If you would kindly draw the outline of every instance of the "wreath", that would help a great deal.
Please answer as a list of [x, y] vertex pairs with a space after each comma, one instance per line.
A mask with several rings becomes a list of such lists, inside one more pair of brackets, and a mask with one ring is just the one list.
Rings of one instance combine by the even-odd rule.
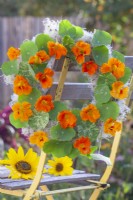
[[[51, 154], [62, 162], [68, 163], [72, 165], [68, 158], [74, 158], [81, 155], [94, 159], [102, 159], [102, 155], [94, 153], [97, 149], [100, 149], [102, 138], [111, 137], [113, 136], [122, 129], [121, 121], [125, 120], [127, 114], [130, 110], [126, 105], [126, 98], [128, 97], [129, 83], [131, 75], [131, 69], [124, 64], [125, 62], [124, 55], [115, 50], [112, 50], [111, 41], [112, 43], [112, 38], [110, 34], [101, 30], [94, 30], [94, 32], [90, 32], [78, 26], [73, 25], [67, 20], [55, 21], [47, 19], [43, 22], [44, 26], [44, 32], [37, 35], [31, 40], [25, 40], [20, 46], [20, 48], [10, 47], [7, 52], [7, 55], [10, 61], [6, 62], [2, 65], [2, 70], [6, 84], [13, 84], [13, 93], [10, 104], [12, 111], [10, 118], [11, 124], [17, 128], [22, 128], [22, 134], [28, 134], [30, 144], [36, 145], [46, 153]], [[60, 61], [63, 57], [77, 65], [81, 71], [88, 79], [92, 86], [93, 97], [92, 101], [88, 101], [81, 109], [75, 108], [71, 108], [65, 103], [60, 101], [54, 100], [48, 92], [51, 87], [52, 87], [54, 78], [54, 66], [56, 61]], [[53, 170], [51, 173], [56, 174]], [[62, 166], [58, 166], [59, 170]], [[110, 163], [105, 159], [108, 164]]]

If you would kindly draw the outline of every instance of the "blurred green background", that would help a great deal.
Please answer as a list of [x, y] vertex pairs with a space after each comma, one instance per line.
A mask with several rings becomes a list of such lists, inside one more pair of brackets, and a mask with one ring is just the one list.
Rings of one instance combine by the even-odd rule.
[[[92, 32], [95, 28], [97, 29], [101, 29], [109, 32], [113, 37], [113, 48], [127, 55], [133, 55], [133, 1], [131, 0], [75, 0], [33, 0], [0, 0], [0, 18], [1, 20], [6, 17], [12, 17], [21, 16], [25, 17], [29, 16], [40, 17], [40, 19], [47, 17], [58, 18], [63, 19], [66, 17], [70, 19], [77, 19], [83, 21], [83, 26]], [[113, 172], [109, 181], [111, 183], [111, 187], [100, 195], [99, 200], [133, 200], [133, 145], [133, 113], [132, 111], [127, 120], [124, 124], [123, 136], [122, 137], [115, 166]], [[101, 163], [95, 163], [82, 157], [81, 157], [76, 160], [76, 165], [78, 169], [84, 169], [90, 172], [96, 172], [95, 169], [97, 169], [97, 172], [103, 171], [103, 167], [106, 167]], [[55, 197], [56, 200], [87, 200], [89, 196], [89, 191], [80, 191], [82, 192], [60, 195]], [[13, 134], [10, 136], [10, 129], [8, 132], [10, 139], [5, 145], [5, 150], [10, 147], [10, 142], [13, 146], [12, 142], [15, 138], [16, 143], [14, 145], [22, 144], [24, 139], [20, 134]], [[108, 141], [103, 144], [102, 148], [107, 154], [110, 149], [110, 144]], [[14, 200], [19, 198], [12, 197], [8, 197], [7, 195], [1, 195], [0, 198], [2, 200]], [[16, 36], [14, 34], [14, 39]], [[2, 133], [0, 129], [0, 134]], [[26, 143], [26, 148], [28, 145]]]

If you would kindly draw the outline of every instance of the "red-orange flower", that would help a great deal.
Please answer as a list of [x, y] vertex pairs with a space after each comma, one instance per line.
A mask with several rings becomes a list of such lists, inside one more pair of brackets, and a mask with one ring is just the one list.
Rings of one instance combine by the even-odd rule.
[[98, 68], [98, 65], [93, 61], [88, 61], [90, 62], [86, 62], [82, 64], [82, 72], [85, 72], [89, 74], [90, 75], [94, 75], [96, 72]]
[[47, 51], [41, 50], [40, 51], [36, 53], [36, 55], [30, 57], [29, 62], [28, 60], [29, 64], [41, 64], [45, 62], [50, 59], [49, 55], [45, 52]]
[[50, 88], [52, 85], [53, 81], [52, 76], [54, 75], [54, 71], [49, 68], [46, 68], [44, 71], [44, 73], [41, 72], [37, 73], [35, 77], [36, 77], [36, 79], [40, 81], [42, 87], [45, 88]]
[[14, 60], [18, 58], [20, 55], [20, 50], [18, 48], [10, 47], [7, 52], [8, 57], [10, 60]]
[[18, 95], [24, 95], [22, 94], [26, 95], [30, 94], [32, 90], [32, 88], [29, 83], [27, 79], [20, 75], [17, 75], [14, 80], [14, 85], [13, 89], [14, 93], [16, 93]]
[[91, 148], [91, 142], [89, 138], [87, 137], [83, 137], [83, 136], [75, 140], [74, 144], [74, 148], [76, 148], [83, 154], [90, 154], [91, 150], [90, 146]]
[[22, 122], [28, 121], [29, 117], [30, 117], [34, 114], [33, 113], [31, 109], [31, 104], [27, 102], [21, 102], [23, 103], [16, 102], [18, 103], [15, 103], [12, 107], [14, 119], [16, 120], [18, 119]]
[[120, 81], [116, 81], [118, 82], [114, 82], [112, 85], [112, 90], [110, 92], [111, 96], [115, 98], [116, 99], [124, 99], [128, 97], [128, 91], [129, 91], [128, 87], [124, 87], [124, 83]]
[[34, 132], [29, 138], [30, 143], [33, 144], [34, 144], [41, 148], [43, 147], [44, 143], [48, 141], [49, 139], [48, 138], [48, 134], [46, 132], [42, 131], [36, 131], [38, 132]]
[[82, 41], [78, 41], [75, 45], [75, 46], [72, 47], [72, 51], [76, 57], [77, 62], [80, 64], [84, 63], [85, 59], [85, 55], [90, 55], [91, 51], [91, 47], [90, 44], [86, 43]]
[[55, 56], [56, 59], [60, 59], [61, 57], [66, 55], [67, 54], [67, 50], [63, 45], [56, 42], [56, 43], [52, 41], [49, 41], [48, 43], [49, 55], [51, 56]]
[[106, 120], [104, 124], [104, 132], [108, 134], [112, 134], [110, 135], [115, 136], [116, 132], [120, 131], [122, 128], [122, 124], [119, 122], [111, 118], [110, 118]]
[[125, 68], [125, 64], [118, 60], [119, 59], [114, 58], [110, 58], [108, 61], [108, 63], [104, 63], [101, 67], [100, 71], [102, 72], [100, 73], [104, 73], [102, 74], [110, 72], [118, 79], [124, 76]]
[[76, 126], [77, 119], [75, 115], [70, 111], [66, 110], [65, 110], [61, 112], [60, 112], [57, 117], [57, 119], [59, 122], [61, 127], [65, 129], [68, 128], [72, 128]]
[[47, 95], [43, 96], [39, 97], [39, 98], [35, 104], [35, 107], [37, 111], [41, 111], [48, 112], [54, 108], [54, 105], [52, 101], [52, 96], [50, 95]]
[[81, 110], [80, 115], [82, 119], [82, 120], [87, 121], [89, 121], [95, 123], [100, 117], [100, 113], [96, 106], [92, 104], [89, 104], [89, 105]]

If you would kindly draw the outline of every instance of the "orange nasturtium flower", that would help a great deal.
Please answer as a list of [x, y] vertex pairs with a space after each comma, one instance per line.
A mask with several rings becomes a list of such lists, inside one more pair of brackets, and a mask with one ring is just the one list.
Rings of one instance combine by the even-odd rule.
[[70, 111], [69, 110], [65, 110], [61, 112], [60, 112], [57, 117], [57, 119], [59, 122], [61, 127], [65, 129], [68, 128], [72, 128], [76, 126], [77, 119], [75, 115]]
[[60, 59], [61, 57], [66, 55], [67, 54], [67, 50], [63, 45], [56, 42], [50, 41], [48, 43], [49, 55], [51, 56], [55, 56], [56, 59]]
[[54, 108], [54, 105], [52, 101], [52, 96], [50, 95], [47, 95], [39, 97], [36, 103], [35, 102], [35, 107], [37, 111], [41, 111], [48, 112]]
[[75, 140], [74, 144], [74, 148], [76, 148], [83, 154], [90, 154], [91, 150], [90, 146], [91, 148], [91, 142], [89, 138], [87, 137], [82, 136], [82, 137], [79, 138]]
[[34, 144], [41, 148], [43, 147], [44, 143], [48, 141], [49, 139], [48, 138], [48, 134], [46, 132], [42, 131], [36, 131], [38, 132], [34, 132], [29, 138], [30, 143], [33, 144]]
[[52, 76], [54, 75], [54, 71], [49, 68], [46, 68], [44, 71], [44, 73], [40, 72], [37, 73], [35, 77], [36, 77], [36, 79], [40, 81], [42, 87], [46, 89], [46, 88], [50, 88], [52, 85], [53, 81]]
[[119, 122], [111, 118], [110, 118], [106, 120], [104, 124], [104, 132], [107, 134], [112, 134], [110, 135], [115, 136], [115, 134], [116, 132], [121, 130], [122, 128], [122, 124]]
[[89, 121], [93, 123], [95, 123], [100, 117], [100, 113], [96, 106], [92, 104], [87, 105], [89, 106], [83, 108], [80, 113], [81, 119], [84, 121]]
[[82, 64], [82, 72], [85, 72], [89, 74], [90, 75], [94, 75], [96, 72], [98, 68], [98, 65], [93, 61], [88, 61], [90, 62], [86, 62]]
[[124, 87], [124, 83], [120, 81], [116, 81], [118, 82], [114, 82], [112, 85], [112, 90], [110, 92], [111, 96], [115, 98], [116, 99], [123, 99], [127, 98], [129, 89], [128, 87]]
[[16, 120], [18, 119], [22, 122], [28, 121], [28, 120], [33, 114], [32, 110], [31, 109], [31, 104], [27, 102], [21, 102], [23, 103], [16, 102], [18, 103], [15, 103], [12, 107], [14, 119]]
[[72, 51], [76, 57], [77, 62], [80, 64], [84, 63], [85, 59], [86, 54], [87, 55], [90, 55], [91, 51], [91, 47], [90, 44], [86, 43], [82, 41], [79, 41], [75, 44], [76, 45], [72, 47]]
[[104, 73], [102, 74], [110, 72], [118, 79], [124, 76], [125, 70], [125, 64], [121, 62], [121, 61], [116, 58], [110, 58], [108, 61], [108, 63], [104, 63], [101, 67], [100, 71], [102, 72], [100, 73]]
[[10, 47], [7, 52], [7, 55], [10, 60], [14, 60], [18, 58], [20, 55], [20, 50], [18, 48]]
[[47, 51], [41, 50], [40, 51], [36, 53], [36, 55], [30, 57], [28, 63], [31, 64], [41, 64], [45, 62], [50, 59], [49, 55], [45, 52]]
[[14, 85], [13, 90], [15, 94], [20, 95], [27, 95], [31, 93], [32, 89], [32, 88], [29, 83], [27, 79], [24, 77], [20, 75], [17, 75], [14, 80]]

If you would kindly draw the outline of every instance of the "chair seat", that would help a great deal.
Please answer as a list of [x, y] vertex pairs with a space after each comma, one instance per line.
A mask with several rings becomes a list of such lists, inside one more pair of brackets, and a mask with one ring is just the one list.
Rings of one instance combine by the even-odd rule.
[[[43, 174], [43, 177], [40, 182], [39, 186], [44, 185], [49, 185], [59, 183], [71, 183], [83, 185], [87, 185], [89, 184], [87, 180], [89, 179], [94, 180], [99, 180], [100, 176], [101, 175], [96, 174], [86, 173], [85, 171], [75, 170], [74, 169], [73, 175], [69, 176], [54, 176], [47, 174]], [[19, 180], [13, 179], [8, 178], [9, 174], [9, 170], [8, 169], [4, 167], [0, 167], [0, 188], [5, 189], [11, 190], [24, 189], [29, 188], [32, 183], [32, 180], [28, 180], [20, 179]]]

